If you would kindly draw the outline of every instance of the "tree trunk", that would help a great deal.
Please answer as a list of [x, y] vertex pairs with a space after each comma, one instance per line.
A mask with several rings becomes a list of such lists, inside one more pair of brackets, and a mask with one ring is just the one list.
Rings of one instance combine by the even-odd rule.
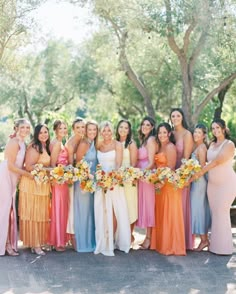
[[231, 82], [230, 84], [229, 84], [223, 89], [218, 93], [218, 98], [220, 105], [215, 109], [214, 118], [215, 119], [221, 118], [222, 110], [224, 102], [225, 96], [228, 91], [230, 88], [232, 84]]

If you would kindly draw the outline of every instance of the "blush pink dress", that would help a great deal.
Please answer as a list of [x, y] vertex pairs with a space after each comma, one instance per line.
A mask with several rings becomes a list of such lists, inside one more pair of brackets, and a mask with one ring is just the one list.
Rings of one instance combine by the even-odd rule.
[[[233, 157], [227, 161], [211, 169], [208, 173], [208, 186], [207, 190], [212, 219], [211, 235], [210, 242], [210, 246], [209, 250], [214, 253], [219, 254], [227, 255], [232, 254], [233, 250], [233, 245], [231, 228], [230, 213], [230, 207], [235, 198], [236, 194], [236, 175], [232, 167]], [[217, 147], [211, 145], [207, 153], [207, 158], [208, 162], [209, 162], [216, 158], [220, 151], [223, 146], [229, 140], [225, 140], [221, 145]]]
[[[5, 248], [7, 240], [8, 232], [10, 230], [10, 243], [13, 249], [17, 251], [17, 220], [15, 204], [16, 190], [17, 183], [19, 179], [19, 175], [10, 171], [9, 172], [7, 159], [0, 163], [0, 178], [2, 179], [0, 183], [0, 191], [1, 189], [0, 198], [0, 255], [5, 255]], [[25, 143], [19, 140], [19, 150], [17, 154], [15, 164], [18, 168], [22, 168], [26, 150]], [[8, 222], [10, 218], [10, 223]]]
[[[190, 187], [185, 187], [187, 188], [182, 189], [182, 197], [183, 215], [184, 219], [185, 237], [186, 249], [192, 250], [193, 248], [194, 239], [192, 234], [191, 225], [191, 216], [190, 197]], [[181, 159], [183, 158], [184, 144], [183, 139], [176, 142], [177, 156], [176, 169], [180, 167], [181, 163]]]
[[[140, 180], [138, 182], [138, 217], [137, 226], [143, 228], [154, 227], [155, 225], [155, 189], [153, 184], [150, 184]], [[145, 169], [145, 168], [148, 164], [148, 156], [147, 149], [143, 146], [139, 148], [138, 153], [138, 167], [141, 169]]]
[[[69, 189], [67, 184], [56, 184], [52, 186], [52, 196], [51, 213], [50, 236], [49, 244], [56, 247], [65, 247], [67, 242], [69, 241], [69, 236], [66, 231], [67, 227], [68, 214], [69, 202]], [[68, 152], [66, 148], [63, 148], [60, 153], [58, 158], [57, 165], [61, 164], [65, 166], [68, 165]]]

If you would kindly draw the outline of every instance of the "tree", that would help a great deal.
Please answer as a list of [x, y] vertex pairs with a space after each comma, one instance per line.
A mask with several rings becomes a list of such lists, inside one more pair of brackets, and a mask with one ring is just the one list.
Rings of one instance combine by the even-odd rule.
[[76, 101], [82, 105], [82, 102], [79, 98], [79, 86], [76, 79], [79, 69], [74, 56], [74, 48], [71, 44], [67, 44], [51, 41], [48, 45], [46, 49], [36, 55], [27, 56], [21, 60], [21, 65], [16, 72], [6, 71], [2, 72], [2, 82], [0, 86], [0, 98], [3, 104], [5, 101], [20, 117], [27, 116], [33, 126], [41, 121], [46, 119], [49, 112], [57, 112], [70, 102], [76, 99]]
[[[95, 0], [89, 2], [93, 4], [95, 14], [101, 18], [101, 31], [105, 22], [112, 36], [113, 44], [118, 47], [119, 55], [119, 63], [122, 70], [142, 97], [145, 108], [149, 115], [155, 116], [155, 102], [157, 98], [149, 76], [143, 75], [138, 65], [137, 58], [142, 50], [143, 37], [145, 33], [150, 34], [154, 40], [157, 40], [156, 46], [156, 61], [152, 62], [152, 66], [163, 63], [164, 59], [160, 49], [160, 43], [166, 49], [166, 53], [171, 56], [171, 59], [177, 58], [179, 65], [179, 75], [182, 86], [181, 105], [186, 114], [188, 123], [193, 126], [198, 120], [200, 114], [209, 102], [221, 91], [234, 81], [236, 77], [235, 66], [236, 57], [234, 52], [236, 31], [235, 4], [234, 0], [224, 1], [202, 0], [198, 1], [190, 0], [181, 0], [177, 1], [165, 0], [161, 1], [147, 0], [136, 1], [132, 0], [128, 2], [123, 0], [113, 1]], [[223, 56], [230, 56], [228, 60], [224, 58], [219, 62], [223, 52]], [[179, 82], [175, 80], [177, 88], [180, 89]], [[156, 71], [156, 77], [160, 80], [160, 75]], [[86, 1], [73, 1], [82, 4]], [[225, 32], [225, 21], [227, 21], [227, 29]], [[172, 63], [169, 67], [174, 70]]]

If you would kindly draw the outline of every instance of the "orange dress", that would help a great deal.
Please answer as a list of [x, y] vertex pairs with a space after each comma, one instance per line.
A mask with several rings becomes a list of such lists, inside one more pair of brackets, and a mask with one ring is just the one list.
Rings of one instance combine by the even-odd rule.
[[[160, 253], [166, 255], [186, 255], [185, 237], [184, 228], [183, 214], [182, 207], [182, 197], [181, 190], [174, 187], [170, 183], [166, 183], [156, 194], [155, 217], [155, 227], [152, 228], [151, 241], [151, 249], [155, 250]], [[167, 167], [167, 162], [166, 155], [163, 153], [158, 153], [155, 157], [155, 162], [157, 167]]]

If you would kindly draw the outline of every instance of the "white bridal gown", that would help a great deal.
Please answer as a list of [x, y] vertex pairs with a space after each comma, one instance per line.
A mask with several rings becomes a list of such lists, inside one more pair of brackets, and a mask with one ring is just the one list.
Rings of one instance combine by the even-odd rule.
[[[131, 242], [130, 237], [131, 236], [129, 219], [127, 205], [123, 187], [115, 186], [114, 190], [108, 190], [105, 194], [102, 189], [98, 188], [95, 193], [95, 201], [94, 205], [95, 213], [95, 225], [96, 245], [95, 254], [101, 253], [107, 256], [114, 256], [114, 249], [118, 249], [127, 253], [129, 252]], [[107, 152], [102, 152], [98, 151], [97, 154], [99, 163], [102, 165], [102, 169], [107, 172], [115, 169], [115, 160], [116, 156], [115, 149]], [[114, 236], [113, 231], [113, 208], [117, 221], [117, 229]]]

